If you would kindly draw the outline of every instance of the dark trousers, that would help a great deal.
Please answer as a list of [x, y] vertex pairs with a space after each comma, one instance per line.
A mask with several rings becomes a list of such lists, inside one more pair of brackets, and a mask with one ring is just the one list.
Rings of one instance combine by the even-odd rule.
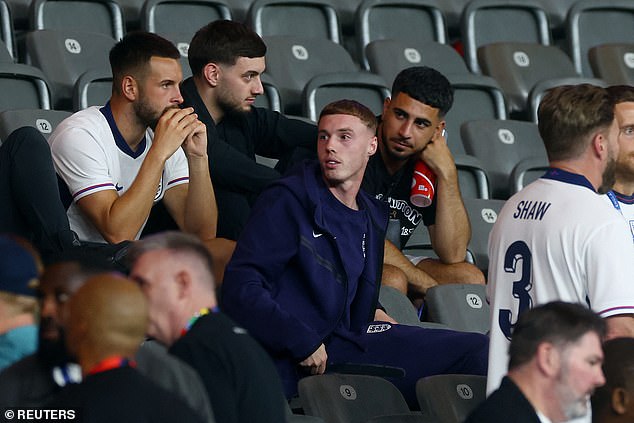
[[74, 246], [75, 236], [70, 229], [66, 212], [61, 200], [56, 176], [48, 144], [39, 131], [32, 127], [24, 127], [15, 131], [5, 139], [0, 147], [0, 232], [18, 235], [27, 239], [37, 248], [44, 258]]

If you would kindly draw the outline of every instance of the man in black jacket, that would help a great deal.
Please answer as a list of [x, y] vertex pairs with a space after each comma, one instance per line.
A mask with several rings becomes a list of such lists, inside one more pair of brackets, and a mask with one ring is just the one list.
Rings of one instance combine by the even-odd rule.
[[[199, 119], [207, 125], [208, 149], [211, 177], [214, 183], [218, 212], [217, 236], [236, 240], [242, 229], [250, 212], [252, 203], [265, 186], [277, 179], [290, 163], [308, 154], [314, 154], [316, 134], [316, 127], [300, 120], [289, 119], [277, 112], [254, 106], [255, 98], [263, 93], [263, 86], [260, 78], [265, 69], [266, 46], [259, 35], [241, 23], [230, 21], [215, 21], [200, 29], [190, 43], [188, 57], [193, 76], [180, 84], [185, 107], [193, 107]], [[255, 154], [279, 160], [275, 169], [256, 163]]]

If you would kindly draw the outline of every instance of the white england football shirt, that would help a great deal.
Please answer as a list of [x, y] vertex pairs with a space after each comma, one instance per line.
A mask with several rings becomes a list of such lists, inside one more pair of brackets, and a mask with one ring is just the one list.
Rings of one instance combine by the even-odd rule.
[[545, 176], [534, 182], [508, 200], [500, 213], [489, 237], [489, 269], [487, 291], [491, 306], [491, 325], [487, 393], [496, 389], [507, 370], [509, 338], [519, 313], [536, 305], [558, 300], [585, 304], [603, 317], [634, 312], [634, 281], [628, 269], [634, 256], [634, 243], [623, 219], [616, 210], [594, 191], [593, 187], [585, 177], [558, 169], [551, 169]]
[[[67, 212], [71, 229], [76, 232], [80, 240], [105, 243], [106, 241], [89, 219], [83, 214], [77, 205], [78, 200], [88, 195], [105, 190], [116, 190], [119, 195], [125, 193], [135, 179], [152, 142], [153, 133], [149, 128], [136, 152], [132, 151], [121, 135], [115, 124], [108, 104], [101, 110], [96, 106], [77, 112], [60, 123], [49, 139], [54, 164], [57, 172], [68, 187], [73, 201]], [[166, 162], [153, 202], [161, 200], [166, 190], [175, 186], [189, 182], [188, 164], [183, 150], [179, 148]], [[143, 226], [136, 235], [136, 240], [140, 236]]]

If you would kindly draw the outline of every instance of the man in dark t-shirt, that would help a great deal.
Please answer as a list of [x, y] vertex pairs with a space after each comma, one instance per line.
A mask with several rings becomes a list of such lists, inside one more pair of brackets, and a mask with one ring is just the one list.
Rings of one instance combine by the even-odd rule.
[[[399, 247], [386, 240], [383, 282], [415, 295], [424, 294], [428, 288], [438, 284], [458, 282], [484, 284], [484, 276], [478, 268], [465, 262], [467, 244], [471, 236], [470, 224], [460, 193], [456, 166], [443, 134], [445, 126], [444, 117], [452, 106], [453, 94], [449, 81], [436, 70], [426, 67], [413, 67], [404, 70], [397, 75], [392, 87], [392, 98], [385, 101], [383, 113], [377, 133], [379, 143], [378, 153], [370, 159], [363, 181], [362, 188], [371, 195], [388, 203], [390, 207], [390, 218], [399, 221], [400, 245]], [[415, 162], [422, 160], [436, 176], [435, 196], [429, 207], [417, 207], [410, 202], [410, 193]], [[419, 257], [409, 260], [396, 248], [404, 246], [414, 230], [422, 222], [426, 225], [437, 259]]]

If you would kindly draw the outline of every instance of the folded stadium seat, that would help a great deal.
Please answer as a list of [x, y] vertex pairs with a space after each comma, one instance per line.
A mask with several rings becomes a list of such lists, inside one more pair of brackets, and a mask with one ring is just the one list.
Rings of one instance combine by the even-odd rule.
[[30, 12], [30, 29], [35, 30], [48, 29], [82, 31], [104, 34], [116, 40], [121, 39], [126, 31], [121, 6], [114, 0], [32, 0]]
[[71, 112], [65, 111], [38, 109], [20, 109], [18, 110], [5, 110], [0, 113], [0, 140], [4, 140], [15, 130], [25, 126], [30, 126], [36, 128], [41, 132], [45, 139], [47, 139], [60, 122], [72, 114]]
[[43, 73], [35, 67], [21, 64], [9, 63], [0, 63], [0, 92], [3, 94], [0, 97], [0, 110], [15, 109], [51, 109], [51, 99], [49, 86]]
[[453, 330], [469, 332], [488, 333], [490, 328], [490, 309], [486, 299], [485, 285], [479, 285], [455, 283], [451, 284], [438, 285], [428, 289], [425, 298], [425, 304], [427, 315], [426, 320], [443, 324]]
[[108, 101], [112, 93], [112, 83], [113, 79], [110, 69], [93, 69], [86, 72], [79, 77], [73, 88], [73, 111], [77, 111], [82, 110], [90, 106], [102, 106]]
[[[300, 401], [306, 414], [320, 417], [325, 421], [331, 423], [359, 423], [366, 422], [370, 419], [385, 416], [383, 422], [413, 422], [426, 423], [421, 414], [412, 413], [399, 390], [390, 382], [380, 377], [364, 375], [340, 374], [324, 374], [302, 378], [298, 384]], [[399, 415], [406, 416], [399, 420]]]
[[566, 27], [566, 34], [569, 52], [578, 73], [587, 77], [593, 76], [588, 57], [589, 49], [598, 45], [611, 43], [630, 42], [634, 41], [634, 3], [630, 0], [580, 0], [572, 5], [567, 16]]
[[416, 384], [417, 398], [424, 415], [429, 416], [439, 423], [454, 423], [463, 422], [467, 417], [486, 397], [486, 376], [453, 374], [428, 376], [420, 379]]
[[210, 22], [217, 20], [231, 20], [232, 17], [230, 7], [222, 0], [146, 0], [141, 11], [141, 29], [161, 35], [178, 32], [188, 35], [185, 39], [188, 44], [197, 30]]
[[265, 73], [272, 78], [279, 90], [284, 107], [284, 112], [293, 115], [300, 115], [302, 108], [302, 92], [309, 80], [318, 75], [322, 74], [340, 72], [358, 72], [358, 68], [347, 51], [340, 45], [326, 39], [288, 36], [270, 36], [264, 38], [267, 48], [267, 68]]
[[366, 106], [376, 115], [381, 115], [385, 99], [390, 97], [390, 91], [385, 82], [380, 76], [368, 73], [349, 73], [333, 73], [318, 75], [310, 79], [303, 89], [302, 96], [303, 115], [316, 122], [323, 107], [332, 102], [343, 98], [355, 100]]
[[470, 73], [462, 57], [454, 48], [449, 45], [435, 42], [420, 42], [390, 39], [375, 40], [367, 45], [365, 51], [370, 71], [382, 76], [390, 85], [400, 70], [414, 66], [429, 66], [446, 75], [456, 74], [469, 75]]
[[392, 287], [383, 285], [380, 287], [379, 300], [380, 304], [384, 307], [387, 314], [395, 319], [400, 324], [416, 326], [427, 328], [446, 329], [449, 327], [438, 323], [420, 321], [418, 314], [414, 306], [408, 298], [403, 293]]
[[262, 37], [277, 36], [299, 36], [307, 38], [316, 38], [329, 40], [339, 44], [341, 40], [341, 33], [339, 21], [336, 10], [328, 0], [254, 0], [248, 11], [246, 22], [252, 29]]
[[472, 236], [468, 246], [469, 251], [473, 254], [474, 260], [474, 264], [483, 271], [486, 276], [488, 267], [488, 239], [490, 231], [497, 218], [499, 212], [504, 204], [504, 200], [494, 199], [484, 199], [464, 198], [464, 203], [470, 220], [472, 232]]
[[460, 33], [460, 22], [463, 11], [467, 3], [471, 0], [443, 0], [438, 3], [445, 17], [447, 30], [451, 40], [454, 36], [459, 39]]
[[374, 40], [383, 39], [392, 39], [405, 40], [412, 43], [423, 43], [432, 41], [446, 44], [447, 40], [445, 21], [438, 1], [434, 0], [364, 0], [357, 9], [355, 20], [355, 30], [357, 41], [357, 47], [362, 56], [362, 66], [366, 69], [370, 69], [365, 52], [365, 46]]
[[[467, 153], [476, 157], [484, 164], [489, 180], [492, 198], [501, 199], [506, 199], [516, 191], [517, 182], [512, 178], [521, 178], [521, 187], [542, 176], [548, 168], [548, 158], [536, 124], [532, 122], [509, 120], [490, 120], [477, 120], [465, 122], [461, 128], [462, 139]], [[526, 163], [532, 164], [527, 168]], [[516, 169], [522, 169], [521, 173]]]
[[505, 93], [510, 110], [518, 116], [528, 120], [532, 118], [530, 111], [530, 95], [544, 89], [538, 88], [546, 84], [551, 87], [556, 85], [589, 83], [599, 85], [602, 81], [592, 78], [581, 77], [576, 71], [569, 57], [557, 47], [530, 43], [500, 42], [483, 46], [478, 49], [478, 60], [483, 73], [496, 79]]
[[537, 0], [472, 0], [466, 6], [463, 13], [461, 24], [464, 43], [465, 59], [470, 70], [475, 73], [480, 73], [480, 68], [477, 58], [477, 51], [480, 46], [498, 42], [525, 42], [549, 45], [551, 41], [548, 17]]
[[634, 85], [634, 43], [615, 43], [599, 45], [589, 49], [588, 55], [589, 61], [594, 75], [610, 85]]
[[99, 33], [83, 32], [67, 30], [37, 30], [27, 33], [26, 40], [28, 58], [31, 63], [43, 71], [52, 89], [54, 102], [54, 108], [62, 110], [70, 110], [72, 106], [73, 87], [80, 76], [87, 71], [93, 69], [110, 69], [108, 58], [109, 52], [116, 42], [113, 38]]

